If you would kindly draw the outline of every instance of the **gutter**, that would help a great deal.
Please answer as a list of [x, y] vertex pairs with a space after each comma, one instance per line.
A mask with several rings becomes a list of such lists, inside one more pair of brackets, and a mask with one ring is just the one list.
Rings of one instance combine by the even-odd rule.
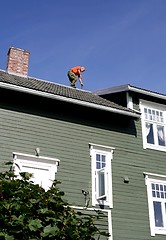
[[139, 118], [140, 118], [140, 113], [135, 113], [129, 112], [122, 110], [110, 107], [100, 105], [92, 103], [82, 101], [75, 99], [69, 98], [62, 96], [56, 95], [49, 93], [44, 92], [31, 89], [26, 88], [1, 82], [0, 83], [0, 87], [11, 90], [13, 90], [25, 93], [34, 94], [34, 95], [46, 97], [51, 99], [55, 99], [60, 101], [69, 102], [71, 103], [80, 105], [93, 108], [96, 109], [105, 111], [109, 112], [113, 112], [113, 113], [125, 115], [130, 117]]
[[166, 100], [166, 96], [162, 95], [158, 93], [152, 92], [150, 92], [146, 90], [136, 88], [129, 85], [128, 86], [128, 90], [143, 94], [157, 98], [163, 99]]

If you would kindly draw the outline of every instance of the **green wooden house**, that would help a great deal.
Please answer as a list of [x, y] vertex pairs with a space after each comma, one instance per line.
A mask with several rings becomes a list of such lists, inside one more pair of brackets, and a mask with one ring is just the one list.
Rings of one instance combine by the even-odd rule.
[[[141, 113], [141, 117], [138, 121], [134, 121], [135, 132], [133, 140], [129, 133], [125, 138], [122, 133], [121, 141], [115, 146], [114, 159], [112, 163], [113, 181], [113, 200], [114, 206], [112, 210], [113, 238], [117, 240], [120, 239], [143, 240], [149, 240], [153, 238], [157, 240], [162, 240], [166, 238], [166, 95], [132, 86], [127, 84], [128, 85], [124, 85], [96, 91], [96, 94], [106, 99], [114, 102], [123, 106]], [[121, 176], [124, 178], [124, 184], [122, 184]]]
[[154, 237], [158, 240], [165, 239], [165, 196], [166, 189], [165, 170], [165, 104], [166, 96], [127, 85], [118, 88], [102, 90], [94, 93], [57, 84], [28, 76], [28, 69], [29, 51], [11, 47], [9, 51], [6, 71], [0, 70], [0, 152], [1, 172], [5, 169], [5, 161], [13, 160], [14, 168], [17, 175], [21, 171], [27, 171], [33, 173], [33, 180], [47, 190], [50, 186], [53, 179], [56, 178], [62, 182], [60, 187], [65, 193], [65, 197], [73, 208], [91, 213], [96, 209], [101, 209], [105, 217], [98, 223], [100, 228], [109, 231], [110, 235], [109, 240], [148, 240]]

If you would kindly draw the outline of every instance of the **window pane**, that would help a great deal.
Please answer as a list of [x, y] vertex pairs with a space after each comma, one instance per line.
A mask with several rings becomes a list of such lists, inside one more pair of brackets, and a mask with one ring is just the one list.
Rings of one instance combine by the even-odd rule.
[[105, 163], [102, 163], [102, 168], [103, 168], [107, 165]]
[[155, 197], [156, 197], [155, 191], [152, 191], [152, 196]]
[[154, 139], [153, 128], [153, 124], [147, 123], [146, 124], [146, 133], [147, 143], [154, 144]]
[[100, 154], [96, 154], [96, 160], [99, 161], [100, 161]]
[[154, 212], [155, 224], [156, 227], [163, 227], [163, 220], [162, 215], [161, 202], [158, 202], [154, 201], [153, 204], [154, 208]]
[[96, 169], [100, 169], [101, 167], [100, 158], [100, 154], [96, 154]]
[[155, 184], [153, 182], [151, 185], [153, 190], [155, 190]]
[[157, 190], [156, 194], [157, 192], [157, 198], [160, 198], [160, 194]]
[[163, 185], [160, 184], [160, 191], [163, 191]]
[[151, 109], [148, 109], [149, 120], [152, 120]]
[[156, 184], [156, 190], [159, 190], [159, 184]]
[[105, 163], [105, 155], [102, 155], [102, 162]]
[[166, 146], [165, 140], [164, 127], [165, 126], [159, 126], [158, 124], [157, 128], [158, 142], [159, 145], [162, 146]]
[[100, 169], [100, 162], [96, 162], [96, 169]]
[[144, 108], [145, 119], [148, 119], [147, 108]]
[[99, 171], [98, 174], [98, 178], [99, 182], [98, 180], [99, 186], [98, 185], [99, 188], [99, 197], [105, 195], [105, 176], [103, 175], [105, 175], [103, 170], [101, 171]]
[[161, 198], [164, 198], [164, 194], [165, 193], [161, 192]]
[[163, 122], [164, 120], [163, 116], [163, 112], [160, 112], [160, 122]]

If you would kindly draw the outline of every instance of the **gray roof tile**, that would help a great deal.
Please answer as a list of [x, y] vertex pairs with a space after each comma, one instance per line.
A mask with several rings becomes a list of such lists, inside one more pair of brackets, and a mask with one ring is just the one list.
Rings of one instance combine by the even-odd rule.
[[62, 85], [51, 82], [38, 79], [30, 77], [22, 77], [15, 75], [9, 74], [4, 71], [0, 70], [0, 82], [16, 86], [22, 87], [28, 89], [51, 94], [55, 95], [82, 101], [86, 103], [91, 103], [107, 107], [113, 108], [124, 111], [128, 112], [135, 113], [134, 111], [109, 101], [99, 96], [98, 96], [91, 92], [83, 90], [76, 89]]

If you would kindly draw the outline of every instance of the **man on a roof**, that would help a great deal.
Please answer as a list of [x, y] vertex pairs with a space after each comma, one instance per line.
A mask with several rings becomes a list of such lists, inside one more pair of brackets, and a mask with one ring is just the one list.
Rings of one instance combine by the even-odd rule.
[[76, 83], [78, 79], [81, 85], [81, 87], [83, 87], [82, 76], [82, 74], [81, 73], [85, 71], [85, 67], [81, 66], [77, 66], [72, 68], [68, 71], [68, 75], [67, 73], [70, 82], [70, 86], [76, 88], [75, 83], [76, 85]]

